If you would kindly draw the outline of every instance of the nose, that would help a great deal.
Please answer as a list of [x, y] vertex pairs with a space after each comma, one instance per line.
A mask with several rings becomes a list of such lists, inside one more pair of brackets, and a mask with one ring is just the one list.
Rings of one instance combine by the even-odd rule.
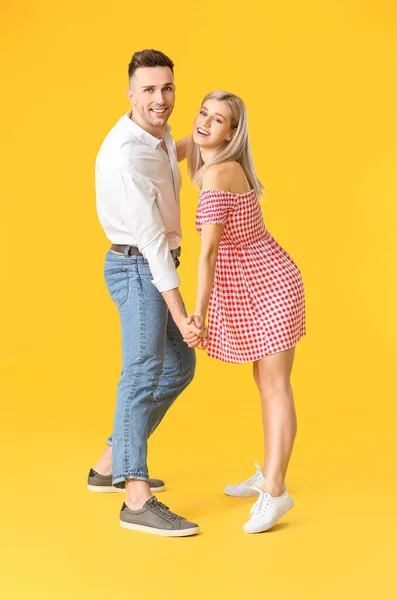
[[162, 90], [157, 90], [155, 93], [154, 98], [154, 102], [160, 105], [161, 105], [165, 104]]
[[207, 115], [204, 120], [203, 125], [206, 127], [210, 127], [211, 123], [211, 117], [208, 115]]

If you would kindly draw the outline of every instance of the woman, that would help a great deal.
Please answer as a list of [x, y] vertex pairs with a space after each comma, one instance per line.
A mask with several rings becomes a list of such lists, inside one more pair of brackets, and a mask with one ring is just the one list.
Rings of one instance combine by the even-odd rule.
[[[305, 334], [304, 290], [301, 275], [297, 266], [266, 229], [258, 200], [264, 189], [255, 172], [249, 144], [246, 107], [240, 98], [227, 92], [215, 91], [206, 96], [194, 123], [193, 138], [188, 157], [188, 170], [192, 179], [201, 191], [198, 205], [196, 226], [201, 236], [201, 252], [198, 265], [198, 288], [195, 313], [189, 318], [201, 324], [209, 314], [208, 356], [232, 363], [253, 362], [253, 375], [261, 397], [265, 447], [265, 459], [263, 472], [257, 464], [257, 474], [240, 484], [225, 487], [225, 493], [232, 496], [260, 495], [251, 510], [251, 519], [243, 526], [246, 533], [256, 533], [267, 530], [295, 504], [285, 488], [285, 477], [296, 433], [296, 417], [290, 379], [296, 342]], [[208, 343], [196, 341], [192, 346], [204, 347]]]

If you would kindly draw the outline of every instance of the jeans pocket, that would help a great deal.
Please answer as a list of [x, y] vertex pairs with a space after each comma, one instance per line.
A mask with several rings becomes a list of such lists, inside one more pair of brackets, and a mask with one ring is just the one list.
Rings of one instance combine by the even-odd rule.
[[145, 263], [138, 263], [137, 268], [138, 272], [140, 276], [146, 276], [152, 278], [152, 275], [151, 270], [149, 264]]
[[106, 284], [111, 297], [119, 310], [126, 302], [128, 300], [129, 286], [128, 269], [123, 267], [112, 269], [105, 269], [104, 275]]

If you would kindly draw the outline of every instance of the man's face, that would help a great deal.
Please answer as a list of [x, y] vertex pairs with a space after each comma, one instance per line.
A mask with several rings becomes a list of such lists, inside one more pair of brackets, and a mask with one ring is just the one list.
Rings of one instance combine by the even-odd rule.
[[136, 70], [130, 82], [130, 88], [126, 93], [133, 107], [135, 117], [139, 116], [137, 120], [155, 127], [163, 127], [169, 118], [173, 110], [175, 101], [175, 88], [173, 74], [169, 67], [143, 67]]

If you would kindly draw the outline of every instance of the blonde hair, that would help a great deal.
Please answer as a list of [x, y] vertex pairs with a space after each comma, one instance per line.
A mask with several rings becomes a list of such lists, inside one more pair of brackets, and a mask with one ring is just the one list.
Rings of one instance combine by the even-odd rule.
[[248, 122], [247, 111], [244, 103], [241, 98], [231, 93], [219, 90], [211, 92], [205, 96], [202, 105], [208, 100], [213, 99], [227, 103], [230, 109], [232, 129], [236, 130], [231, 142], [226, 141], [217, 153], [208, 163], [204, 164], [200, 151], [200, 147], [192, 141], [189, 146], [187, 160], [188, 173], [190, 177], [200, 190], [202, 187], [202, 182], [204, 174], [211, 165], [223, 163], [229, 161], [235, 161], [239, 163], [243, 169], [251, 188], [254, 189], [258, 197], [262, 196], [263, 186], [256, 174], [250, 147], [248, 132]]

